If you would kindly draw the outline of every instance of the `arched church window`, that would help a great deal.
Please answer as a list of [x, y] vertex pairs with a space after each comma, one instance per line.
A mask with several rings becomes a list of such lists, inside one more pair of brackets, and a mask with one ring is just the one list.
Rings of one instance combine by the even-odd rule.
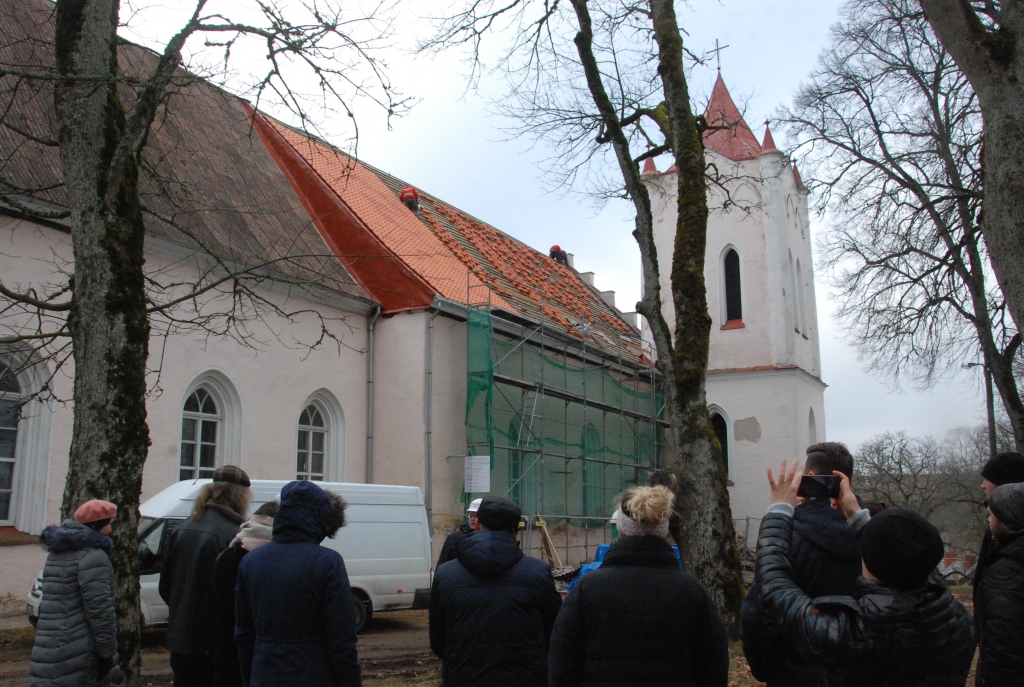
[[807, 334], [804, 289], [804, 285], [800, 261], [798, 257], [796, 264], [796, 272], [799, 316], [799, 322], [800, 332], [805, 335]]
[[728, 427], [725, 419], [720, 413], [713, 413], [711, 416], [711, 422], [713, 430], [721, 446], [722, 459], [727, 475], [729, 470], [729, 456]]
[[809, 409], [808, 429], [809, 445], [818, 444], [816, 428], [816, 422], [813, 408]]
[[726, 321], [742, 321], [742, 315], [740, 263], [738, 254], [734, 249], [729, 249], [724, 256], [724, 274], [726, 309]]
[[793, 329], [796, 333], [800, 333], [800, 321], [797, 282], [797, 277], [792, 254], [790, 251], [789, 258], [789, 266], [791, 285], [790, 294], [788, 299], [789, 309], [792, 314]]
[[12, 370], [0, 362], [0, 524], [4, 524], [12, 519], [12, 515], [15, 487], [15, 475], [18, 460], [17, 449], [18, 428], [21, 417], [22, 395], [20, 386]]
[[299, 418], [298, 429], [296, 479], [305, 480], [323, 481], [325, 477], [325, 457], [327, 441], [327, 436], [329, 429], [324, 419], [324, 415], [316, 405], [310, 404], [303, 411]]
[[218, 447], [222, 417], [219, 411], [217, 402], [205, 387], [199, 386], [185, 401], [183, 411], [179, 470], [179, 480], [212, 478], [218, 459]]

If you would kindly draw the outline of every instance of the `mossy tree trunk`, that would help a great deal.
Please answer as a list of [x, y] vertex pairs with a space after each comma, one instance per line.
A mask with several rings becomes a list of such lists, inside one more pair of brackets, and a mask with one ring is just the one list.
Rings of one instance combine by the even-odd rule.
[[683, 64], [683, 45], [671, 0], [650, 0], [650, 14], [658, 47], [658, 73], [662, 82], [668, 116], [669, 142], [678, 170], [678, 222], [670, 271], [676, 322], [674, 341], [662, 309], [659, 260], [653, 235], [653, 215], [650, 197], [630, 148], [619, 114], [606, 90], [593, 48], [594, 31], [586, 0], [571, 0], [580, 26], [574, 41], [585, 73], [587, 85], [602, 120], [607, 141], [613, 146], [628, 195], [636, 212], [634, 235], [640, 248], [644, 291], [636, 309], [649, 322], [665, 384], [666, 410], [671, 427], [674, 460], [667, 470], [676, 495], [673, 535], [679, 543], [685, 568], [708, 586], [733, 638], [739, 638], [739, 611], [743, 595], [742, 578], [720, 446], [712, 430], [706, 406], [705, 389], [711, 320], [707, 308], [703, 271], [708, 217], [703, 146], [690, 102]]
[[69, 321], [75, 366], [73, 435], [61, 516], [68, 518], [81, 503], [91, 498], [107, 499], [119, 506], [113, 529], [115, 547], [111, 556], [116, 574], [115, 591], [119, 652], [128, 687], [140, 684], [140, 619], [137, 538], [142, 471], [150, 442], [146, 420], [145, 377], [149, 332], [143, 273], [143, 222], [137, 183], [139, 171], [133, 155], [120, 158], [127, 117], [116, 87], [118, 0], [60, 0], [56, 12], [56, 64], [61, 79], [54, 90], [61, 161], [72, 212], [72, 242], [74, 261], [73, 296]]

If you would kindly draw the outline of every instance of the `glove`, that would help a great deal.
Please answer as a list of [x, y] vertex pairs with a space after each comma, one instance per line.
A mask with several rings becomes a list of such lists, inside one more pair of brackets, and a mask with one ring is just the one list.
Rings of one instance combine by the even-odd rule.
[[97, 670], [97, 685], [105, 685], [113, 683], [120, 683], [123, 678], [122, 672], [117, 660], [117, 654], [109, 657], [98, 657]]

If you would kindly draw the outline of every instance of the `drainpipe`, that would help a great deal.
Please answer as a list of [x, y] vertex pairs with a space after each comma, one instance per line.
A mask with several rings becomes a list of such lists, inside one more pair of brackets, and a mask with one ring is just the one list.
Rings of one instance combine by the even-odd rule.
[[433, 352], [434, 346], [434, 318], [439, 314], [440, 310], [434, 310], [428, 321], [428, 343], [426, 373], [426, 417], [425, 440], [425, 461], [428, 529], [432, 533], [433, 494], [432, 483], [432, 421], [433, 417], [432, 398]]
[[367, 392], [368, 396], [367, 417], [367, 434], [365, 480], [367, 484], [372, 483], [373, 461], [373, 431], [374, 391], [374, 339], [375, 325], [381, 314], [381, 306], [377, 305], [375, 314], [368, 320], [368, 339], [367, 348], [368, 352], [367, 365]]

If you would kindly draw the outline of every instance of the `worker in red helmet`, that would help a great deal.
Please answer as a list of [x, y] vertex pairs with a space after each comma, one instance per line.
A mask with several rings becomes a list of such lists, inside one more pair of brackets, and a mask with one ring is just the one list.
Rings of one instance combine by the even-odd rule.
[[556, 244], [551, 247], [549, 255], [552, 259], [561, 264], [568, 266], [568, 257], [565, 251], [561, 250], [560, 246]]

